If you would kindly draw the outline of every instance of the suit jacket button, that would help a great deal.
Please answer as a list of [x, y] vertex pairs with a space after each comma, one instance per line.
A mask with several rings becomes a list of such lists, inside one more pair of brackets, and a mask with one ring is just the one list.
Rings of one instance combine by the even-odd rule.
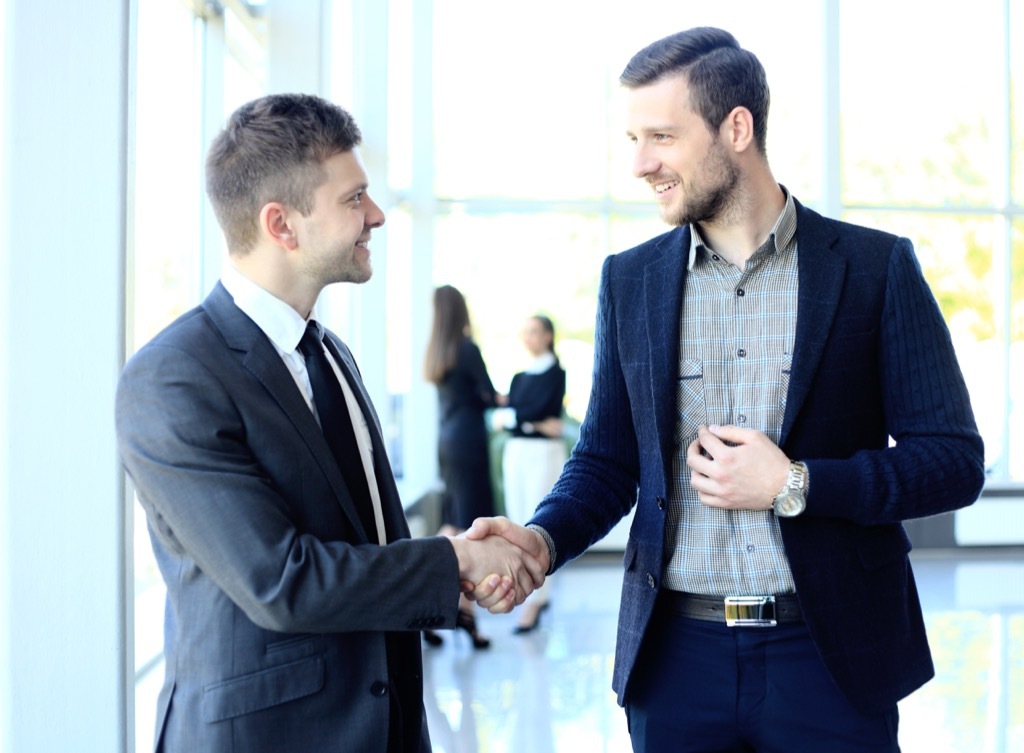
[[664, 510], [666, 505], [665, 499], [659, 495], [656, 499], [657, 506], [660, 510]]
[[376, 681], [371, 684], [370, 690], [371, 694], [377, 697], [382, 697], [386, 695], [388, 691], [388, 687], [386, 683], [381, 681]]
[[653, 575], [649, 573], [647, 575], [647, 580], [648, 584], [651, 588], [655, 588], [656, 586], [656, 581]]

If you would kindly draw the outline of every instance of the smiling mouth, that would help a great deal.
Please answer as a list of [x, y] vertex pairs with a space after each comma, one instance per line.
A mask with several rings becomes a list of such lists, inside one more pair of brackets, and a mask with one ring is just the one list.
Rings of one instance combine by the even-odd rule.
[[680, 184], [679, 179], [665, 182], [653, 184], [653, 188], [656, 194], [660, 195], [665, 193]]

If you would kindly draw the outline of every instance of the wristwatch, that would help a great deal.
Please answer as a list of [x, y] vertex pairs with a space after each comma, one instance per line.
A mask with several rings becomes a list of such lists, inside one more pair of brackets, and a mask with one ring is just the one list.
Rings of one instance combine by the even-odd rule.
[[808, 486], [808, 472], [807, 467], [802, 461], [790, 461], [789, 472], [785, 486], [774, 498], [773, 507], [776, 516], [788, 518], [794, 517], [802, 513], [806, 507], [806, 497]]

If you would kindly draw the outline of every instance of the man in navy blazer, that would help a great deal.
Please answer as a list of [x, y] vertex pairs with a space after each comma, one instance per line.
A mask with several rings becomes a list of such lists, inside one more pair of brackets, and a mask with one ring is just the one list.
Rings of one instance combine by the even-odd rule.
[[638, 52], [623, 73], [636, 175], [651, 184], [665, 221], [677, 228], [605, 261], [600, 285], [592, 392], [580, 439], [560, 478], [525, 529], [501, 519], [478, 520], [470, 536], [499, 532], [535, 552], [551, 572], [585, 551], [636, 505], [625, 556], [614, 682], [637, 751], [827, 751], [831, 753], [897, 751], [897, 703], [934, 674], [902, 521], [952, 510], [974, 503], [983, 484], [983, 448], [949, 334], [908, 240], [823, 217], [799, 204], [772, 176], [765, 153], [768, 89], [761, 63], [725, 31], [701, 27], [673, 35]]
[[[385, 216], [367, 193], [367, 178], [356, 150], [361, 134], [348, 112], [319, 98], [305, 95], [271, 95], [240, 107], [211, 146], [207, 163], [207, 189], [228, 243], [229, 259], [222, 280], [200, 306], [182, 316], [143, 348], [126, 364], [117, 391], [117, 430], [122, 458], [147, 516], [154, 551], [168, 591], [165, 618], [165, 681], [158, 701], [156, 749], [165, 753], [269, 753], [277, 751], [427, 753], [430, 743], [423, 710], [420, 630], [454, 627], [461, 584], [493, 583], [510, 598], [493, 606], [503, 612], [524, 598], [543, 577], [543, 569], [517, 548], [497, 537], [482, 543], [441, 537], [411, 540], [382, 439], [381, 429], [349, 348], [314, 319], [313, 307], [324, 285], [336, 282], [364, 283], [371, 275], [369, 239]], [[320, 426], [329, 410], [311, 385], [314, 370], [297, 349], [308, 331], [337, 379], [357, 451], [336, 455]], [[365, 474], [365, 485], [344, 474], [342, 459], [357, 455], [353, 472]]]

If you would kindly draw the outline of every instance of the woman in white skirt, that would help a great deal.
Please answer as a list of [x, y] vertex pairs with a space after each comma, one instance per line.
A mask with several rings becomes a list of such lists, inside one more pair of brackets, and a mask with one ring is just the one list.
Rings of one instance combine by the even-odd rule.
[[[522, 341], [533, 360], [525, 370], [514, 375], [509, 390], [507, 408], [499, 409], [499, 422], [512, 433], [504, 445], [502, 465], [503, 484], [506, 514], [513, 522], [526, 523], [539, 502], [551, 490], [567, 458], [566, 446], [562, 434], [562, 415], [566, 386], [566, 375], [554, 351], [554, 325], [548, 317], [537, 314], [526, 321], [521, 334]], [[529, 633], [538, 626], [541, 614], [548, 604], [548, 583], [544, 584], [517, 610], [520, 616], [515, 634]]]

